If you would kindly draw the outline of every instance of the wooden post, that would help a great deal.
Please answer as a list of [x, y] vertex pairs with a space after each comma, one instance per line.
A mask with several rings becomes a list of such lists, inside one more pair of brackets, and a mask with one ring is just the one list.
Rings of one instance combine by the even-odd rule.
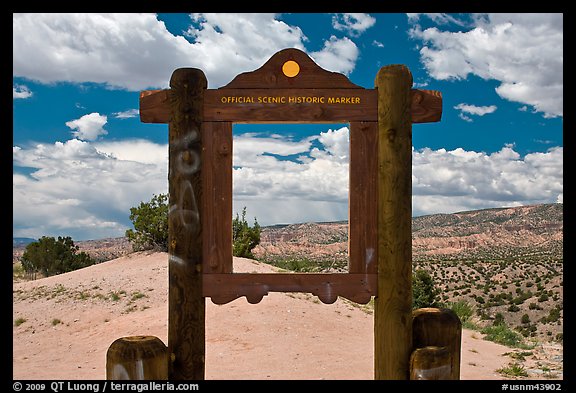
[[410, 380], [447, 380], [451, 379], [451, 362], [452, 358], [449, 350], [445, 347], [427, 346], [427, 347], [415, 349], [412, 354], [410, 360]]
[[205, 376], [205, 300], [202, 294], [202, 224], [201, 220], [202, 184], [201, 174], [202, 157], [201, 131], [203, 107], [203, 96], [208, 83], [202, 70], [191, 68], [181, 68], [174, 71], [170, 80], [170, 101], [172, 113], [169, 125], [169, 233], [168, 240], [169, 262], [169, 301], [168, 346], [172, 362], [169, 372], [170, 379], [179, 380], [203, 380]]
[[116, 339], [110, 346], [107, 352], [106, 359], [106, 380], [168, 380], [168, 352], [167, 348], [159, 338], [152, 336], [129, 336]]
[[461, 323], [457, 315], [451, 309], [427, 308], [422, 308], [413, 311], [413, 345], [414, 349], [422, 348], [430, 346], [441, 347], [445, 347], [450, 353], [450, 370], [449, 377], [444, 379], [456, 380], [460, 379], [461, 334], [462, 328]]
[[381, 68], [376, 76], [375, 86], [378, 91], [378, 125], [379, 129], [378, 142], [378, 290], [375, 299], [374, 322], [374, 368], [376, 380], [409, 378], [409, 362], [412, 349], [412, 292], [411, 205], [412, 121], [411, 117], [412, 75], [405, 65], [390, 65]]

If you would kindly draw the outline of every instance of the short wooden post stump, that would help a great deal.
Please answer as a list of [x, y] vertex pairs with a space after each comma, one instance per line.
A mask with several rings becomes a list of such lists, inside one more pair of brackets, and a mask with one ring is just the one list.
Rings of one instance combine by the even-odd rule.
[[168, 380], [168, 350], [166, 346], [159, 338], [152, 336], [127, 336], [115, 340], [110, 346], [107, 352], [106, 363], [106, 380]]
[[451, 365], [452, 361], [450, 351], [445, 347], [428, 346], [423, 348], [419, 348], [413, 351], [410, 360], [410, 380], [448, 380], [453, 379], [451, 375], [452, 368]]
[[[436, 379], [460, 380], [461, 333], [462, 329], [460, 318], [451, 310], [444, 308], [421, 308], [413, 311], [413, 346], [412, 363], [411, 367], [415, 366], [423, 371], [426, 363], [431, 369], [446, 365], [448, 370], [442, 369], [444, 371], [434, 374], [430, 374], [431, 378]], [[420, 349], [425, 349], [417, 354]], [[425, 375], [420, 371], [421, 376]], [[415, 375], [411, 370], [411, 375]]]

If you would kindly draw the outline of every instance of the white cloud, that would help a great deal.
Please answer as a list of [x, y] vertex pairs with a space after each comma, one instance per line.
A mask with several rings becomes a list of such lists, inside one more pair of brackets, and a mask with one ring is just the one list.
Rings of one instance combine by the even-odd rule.
[[464, 150], [459, 148], [448, 152], [444, 149], [434, 150], [427, 148], [413, 152], [413, 172], [412, 179], [414, 215], [419, 215], [443, 212], [447, 213], [464, 210], [472, 210], [481, 208], [523, 205], [541, 203], [554, 203], [563, 197], [563, 147], [552, 148], [544, 153], [532, 153], [522, 157], [510, 146], [505, 146], [500, 151], [490, 154]]
[[310, 57], [320, 66], [330, 71], [348, 74], [353, 71], [359, 54], [359, 50], [353, 41], [346, 37], [339, 39], [332, 35], [329, 40], [325, 42], [323, 49], [320, 51], [310, 53]]
[[107, 115], [101, 115], [98, 113], [94, 112], [89, 114], [85, 115], [78, 119], [69, 121], [64, 124], [73, 130], [72, 134], [79, 139], [91, 141], [96, 140], [101, 135], [106, 135], [108, 132], [102, 128], [107, 122]]
[[462, 26], [464, 25], [464, 22], [448, 14], [444, 13], [407, 13], [409, 23], [415, 23], [419, 21], [421, 16], [427, 17], [436, 23], [441, 25], [446, 24], [453, 23]]
[[129, 109], [129, 110], [118, 112], [116, 112], [112, 114], [115, 118], [124, 119], [138, 117], [139, 115], [139, 109]]
[[382, 42], [375, 40], [373, 40], [372, 45], [377, 47], [379, 48], [383, 48], [385, 46]]
[[[344, 127], [337, 130], [329, 130], [322, 132], [317, 136], [298, 141], [276, 138], [265, 138], [252, 134], [245, 134], [234, 138], [234, 188], [238, 199], [265, 199], [274, 200], [295, 199], [315, 201], [334, 201], [343, 203], [347, 202], [348, 160], [348, 128]], [[296, 161], [286, 160], [285, 156], [301, 155], [307, 157]], [[314, 147], [311, 141], [318, 141], [318, 146]]]
[[368, 14], [360, 13], [345, 13], [341, 14], [334, 14], [332, 18], [332, 25], [334, 29], [347, 32], [351, 35], [355, 37], [359, 36], [361, 34], [366, 30], [371, 27], [376, 23], [376, 19]]
[[[294, 141], [288, 138], [279, 138], [262, 137], [255, 134], [244, 134], [234, 138], [234, 209], [238, 212], [247, 206], [248, 216], [257, 216], [259, 223], [266, 225], [291, 222], [347, 220], [348, 176], [348, 127], [335, 130], [330, 129], [317, 135], [298, 141]], [[285, 160], [286, 156], [300, 156], [296, 161]]]
[[75, 139], [51, 144], [40, 144], [28, 147], [17, 146], [13, 148], [14, 167], [27, 167], [33, 170], [30, 175], [13, 174], [13, 220], [14, 236], [36, 237], [43, 236], [71, 236], [76, 240], [94, 239], [107, 237], [122, 236], [129, 225], [129, 209], [143, 201], [147, 201], [155, 194], [167, 192], [167, 146], [154, 144], [148, 141], [127, 141], [118, 143], [96, 144]]
[[[128, 218], [130, 208], [150, 199], [152, 195], [168, 192], [168, 145], [142, 140], [130, 140], [115, 142], [91, 142], [72, 139], [67, 141], [29, 146], [13, 146], [14, 175], [13, 182], [14, 235], [30, 237], [66, 235], [81, 239], [121, 236], [131, 224]], [[293, 222], [347, 220], [349, 130], [344, 128], [332, 129], [298, 140], [286, 136], [249, 133], [236, 136], [234, 140], [234, 208], [238, 213], [246, 205], [249, 218], [256, 216], [262, 225]], [[417, 215], [539, 203], [551, 203], [563, 200], [563, 147], [554, 147], [545, 152], [528, 154], [522, 157], [510, 144], [491, 154], [460, 149], [449, 151], [444, 149], [432, 150], [428, 148], [413, 152], [412, 186], [413, 192], [413, 213]], [[32, 168], [29, 175], [18, 173], [21, 167]]]
[[[188, 41], [184, 36], [171, 34], [155, 14], [97, 14], [91, 13], [77, 14], [38, 13], [34, 14], [13, 14], [13, 76], [26, 78], [44, 83], [63, 81], [78, 83], [87, 82], [103, 83], [112, 88], [121, 88], [135, 91], [153, 88], [167, 88], [173, 70], [182, 67], [195, 67], [203, 70], [208, 80], [209, 88], [216, 88], [228, 83], [239, 73], [254, 70], [259, 67], [277, 51], [290, 47], [305, 50], [304, 43], [307, 39], [299, 27], [289, 25], [279, 20], [275, 14], [220, 13], [191, 15], [190, 26], [186, 34], [193, 42]], [[347, 39], [338, 40], [334, 38], [327, 41], [323, 50], [316, 53], [325, 68], [346, 73], [351, 71], [357, 58], [357, 47]]]
[[13, 85], [13, 99], [25, 99], [30, 98], [33, 94], [29, 89], [27, 86], [23, 85], [15, 84], [17, 85]]
[[423, 41], [424, 45], [420, 51], [421, 61], [433, 78], [442, 80], [449, 79], [465, 79], [470, 73], [486, 80], [496, 80], [501, 83], [495, 90], [504, 99], [532, 106], [538, 112], [542, 112], [545, 117], [563, 116], [563, 14], [534, 14], [514, 13], [516, 14], [483, 14], [475, 16], [475, 27], [469, 31], [449, 32], [434, 27], [423, 30], [417, 24], [411, 31], [412, 37]]
[[466, 113], [479, 116], [483, 116], [487, 114], [493, 113], [498, 107], [494, 105], [486, 106], [478, 106], [462, 103], [461, 103], [453, 107], [459, 110], [463, 113]]

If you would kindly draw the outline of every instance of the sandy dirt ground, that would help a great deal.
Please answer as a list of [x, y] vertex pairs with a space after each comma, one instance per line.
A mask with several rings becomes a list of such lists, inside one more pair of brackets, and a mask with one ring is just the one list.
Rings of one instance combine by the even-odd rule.
[[[106, 353], [112, 342], [121, 337], [139, 335], [156, 336], [167, 344], [168, 255], [164, 253], [136, 253], [73, 272], [28, 282], [17, 282], [13, 286], [13, 379], [87, 380], [105, 379]], [[206, 316], [206, 380], [303, 380], [326, 379], [373, 380], [373, 316], [356, 304], [340, 299], [332, 305], [321, 304], [316, 297], [307, 294], [271, 293], [256, 305], [249, 304], [243, 297], [225, 305], [216, 305], [207, 299]], [[514, 361], [508, 354], [512, 349], [482, 339], [481, 333], [463, 330], [461, 364], [461, 379], [508, 379], [496, 371]], [[273, 267], [247, 259], [235, 258], [234, 269], [238, 272], [269, 272]], [[545, 377], [562, 377], [561, 370]]]

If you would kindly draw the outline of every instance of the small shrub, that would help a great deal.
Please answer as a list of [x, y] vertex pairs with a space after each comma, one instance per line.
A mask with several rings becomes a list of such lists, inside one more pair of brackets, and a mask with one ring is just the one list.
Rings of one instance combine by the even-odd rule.
[[27, 321], [25, 318], [20, 318], [22, 317], [18, 318], [17, 318], [14, 323], [14, 327], [15, 325], [16, 327], [21, 325], [22, 324]]
[[542, 302], [547, 301], [549, 297], [548, 296], [546, 293], [542, 293], [538, 299], [538, 302]]
[[471, 320], [471, 318], [474, 314], [474, 308], [467, 301], [461, 300], [454, 303], [449, 304], [448, 307], [450, 309], [458, 316], [461, 322], [463, 327], [468, 329], [477, 330], [478, 328]]
[[134, 225], [134, 230], [130, 229], [126, 230], [125, 235], [132, 244], [134, 251], [153, 249], [164, 251], [168, 250], [168, 219], [169, 207], [168, 194], [154, 194], [150, 202], [141, 202], [139, 206], [130, 208], [130, 219]]
[[131, 300], [134, 301], [141, 298], [146, 297], [146, 295], [142, 293], [137, 291], [132, 294]]
[[56, 319], [56, 318], [52, 320], [51, 324], [54, 326], [55, 326], [59, 324], [63, 322], [60, 319]]
[[523, 343], [521, 335], [520, 335], [509, 328], [504, 322], [500, 324], [486, 327], [481, 330], [481, 333], [485, 334], [485, 340], [491, 341], [510, 347], [523, 347]]
[[495, 316], [493, 323], [493, 325], [497, 325], [504, 324], [505, 322], [503, 315], [501, 313], [497, 313]]
[[509, 376], [520, 377], [527, 377], [528, 375], [527, 371], [525, 370], [524, 366], [518, 363], [511, 363], [507, 366], [496, 370], [498, 373]]
[[412, 277], [413, 297], [413, 301], [412, 305], [413, 309], [429, 307], [438, 307], [438, 297], [440, 290], [436, 287], [431, 275], [425, 270], [419, 269], [414, 272]]
[[530, 323], [530, 319], [528, 315], [527, 314], [523, 314], [521, 318], [521, 322], [522, 324], [526, 324]]
[[85, 252], [79, 252], [79, 246], [75, 245], [71, 237], [60, 237], [56, 238], [43, 236], [42, 238], [27, 245], [21, 259], [22, 266], [27, 273], [32, 273], [41, 272], [45, 277], [72, 271], [92, 265], [96, 262]]

